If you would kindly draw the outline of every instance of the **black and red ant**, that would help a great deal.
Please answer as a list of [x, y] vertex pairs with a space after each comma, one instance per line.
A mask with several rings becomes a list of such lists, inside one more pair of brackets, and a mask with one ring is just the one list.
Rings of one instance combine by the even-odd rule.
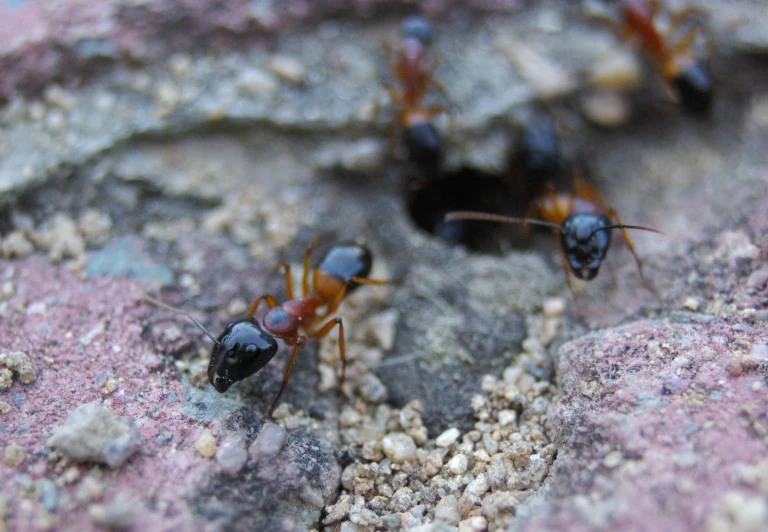
[[680, 103], [687, 109], [697, 114], [706, 114], [711, 106], [713, 89], [711, 76], [705, 58], [697, 57], [691, 47], [698, 41], [703, 43], [709, 53], [710, 40], [703, 22], [703, 14], [695, 8], [689, 8], [676, 13], [666, 14], [668, 18], [669, 31], [661, 31], [662, 22], [660, 18], [659, 0], [619, 0], [618, 7], [619, 23], [611, 22], [610, 26], [619, 37], [632, 43], [648, 57], [661, 79], [663, 88], [673, 101]]
[[[244, 318], [227, 324], [221, 335], [217, 339], [193, 316], [146, 296], [148, 301], [161, 307], [188, 316], [215, 343], [208, 368], [208, 379], [217, 392], [224, 393], [235, 383], [254, 375], [277, 354], [279, 338], [293, 348], [279, 391], [263, 418], [270, 417], [286, 386], [300, 348], [306, 344], [308, 338], [324, 338], [338, 325], [338, 335], [341, 369], [340, 384], [344, 382], [346, 366], [346, 353], [343, 320], [339, 317], [332, 318], [318, 328], [314, 327], [316, 323], [328, 317], [336, 311], [345, 296], [362, 284], [382, 285], [388, 281], [367, 278], [372, 268], [372, 255], [365, 246], [353, 243], [337, 245], [331, 248], [317, 267], [312, 270], [312, 290], [310, 290], [309, 275], [312, 250], [319, 237], [308, 246], [305, 254], [301, 298], [294, 298], [290, 266], [285, 263], [279, 263], [275, 269], [284, 269], [287, 300], [281, 304], [270, 294], [263, 295], [254, 301]], [[266, 302], [268, 309], [259, 322], [254, 316], [262, 300]]]
[[458, 220], [474, 220], [518, 224], [528, 224], [548, 227], [559, 233], [558, 246], [570, 289], [576, 300], [577, 295], [569, 272], [578, 279], [591, 280], [595, 278], [611, 242], [611, 230], [621, 229], [623, 239], [634, 258], [641, 277], [647, 288], [654, 291], [644, 275], [641, 262], [627, 233], [629, 228], [662, 234], [658, 230], [642, 226], [624, 224], [616, 212], [608, 207], [595, 189], [580, 179], [575, 178], [573, 193], [559, 193], [550, 188], [544, 195], [535, 200], [529, 211], [529, 215], [538, 218], [520, 218], [494, 214], [468, 211], [459, 211], [448, 213], [445, 218], [446, 222]]
[[401, 86], [400, 92], [389, 84], [384, 84], [392, 102], [401, 108], [397, 117], [397, 124], [402, 128], [403, 142], [407, 151], [408, 160], [423, 172], [432, 173], [438, 169], [442, 156], [442, 142], [431, 120], [437, 116], [447, 112], [446, 108], [439, 106], [426, 107], [422, 103], [430, 86], [434, 88], [448, 101], [446, 92], [442, 86], [433, 76], [434, 64], [426, 66], [427, 53], [433, 39], [431, 24], [420, 16], [413, 16], [405, 19], [401, 27], [402, 39], [394, 61], [391, 50], [387, 45], [387, 56], [391, 73]]

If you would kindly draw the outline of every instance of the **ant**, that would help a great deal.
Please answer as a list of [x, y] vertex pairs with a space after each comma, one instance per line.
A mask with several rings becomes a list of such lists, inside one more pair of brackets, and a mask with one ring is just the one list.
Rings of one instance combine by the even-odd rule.
[[431, 25], [424, 17], [412, 16], [404, 20], [401, 27], [402, 39], [397, 55], [396, 60], [392, 61], [392, 52], [390, 46], [386, 44], [387, 58], [392, 76], [400, 83], [402, 89], [399, 93], [390, 83], [384, 86], [388, 93], [392, 102], [401, 107], [397, 117], [397, 122], [403, 129], [403, 142], [408, 154], [408, 160], [425, 173], [433, 173], [439, 166], [442, 156], [441, 140], [431, 121], [435, 117], [448, 111], [440, 106], [425, 107], [422, 103], [430, 86], [435, 88], [447, 102], [448, 99], [445, 89], [432, 75], [435, 64], [428, 66], [424, 65], [433, 37]]
[[447, 213], [445, 221], [466, 220], [475, 220], [538, 225], [550, 228], [559, 233], [558, 246], [569, 287], [576, 301], [577, 297], [569, 271], [577, 278], [583, 280], [591, 280], [595, 278], [611, 242], [611, 230], [620, 229], [623, 239], [633, 256], [643, 282], [649, 290], [654, 291], [643, 274], [642, 264], [627, 233], [628, 228], [663, 234], [658, 230], [642, 226], [624, 224], [616, 212], [607, 206], [595, 189], [577, 177], [574, 180], [574, 193], [557, 193], [552, 187], [542, 196], [535, 200], [529, 211], [529, 216], [538, 216], [538, 218], [520, 218], [486, 213], [467, 211], [459, 211]]
[[[343, 320], [339, 317], [332, 318], [322, 326], [314, 328], [315, 324], [333, 314], [337, 309], [345, 296], [362, 284], [383, 285], [388, 281], [367, 278], [372, 268], [372, 255], [366, 247], [355, 243], [340, 244], [332, 247], [318, 266], [312, 270], [312, 288], [310, 292], [309, 275], [312, 250], [320, 237], [316, 237], [306, 249], [302, 282], [302, 298], [294, 298], [290, 266], [286, 263], [277, 264], [275, 270], [284, 269], [287, 300], [281, 304], [270, 294], [262, 295], [254, 301], [244, 318], [227, 324], [221, 335], [217, 339], [195, 318], [187, 313], [145, 296], [149, 302], [171, 311], [188, 316], [214, 343], [208, 370], [209, 381], [218, 392], [223, 393], [233, 384], [254, 375], [276, 355], [278, 348], [277, 339], [281, 339], [289, 346], [294, 347], [285, 371], [279, 392], [262, 419], [270, 417], [287, 384], [299, 350], [306, 344], [308, 338], [324, 338], [338, 325], [339, 350], [341, 361], [340, 385], [345, 381], [346, 355]], [[262, 300], [267, 302], [268, 310], [259, 321], [254, 316]], [[317, 310], [324, 306], [322, 313]]]
[[677, 13], [669, 14], [669, 31], [662, 35], [659, 30], [659, 0], [620, 0], [618, 4], [619, 24], [611, 23], [610, 26], [619, 37], [632, 43], [649, 57], [661, 79], [662, 87], [672, 100], [694, 113], [702, 115], [708, 113], [711, 106], [713, 88], [711, 76], [707, 63], [694, 56], [691, 47], [697, 39], [701, 39], [708, 50], [710, 40], [702, 19], [702, 13], [694, 8], [689, 8]]

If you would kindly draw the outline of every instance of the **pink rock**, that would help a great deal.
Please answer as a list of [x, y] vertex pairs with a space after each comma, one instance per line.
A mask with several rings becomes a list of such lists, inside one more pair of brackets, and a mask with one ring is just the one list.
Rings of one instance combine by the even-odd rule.
[[[568, 343], [560, 349], [559, 378], [563, 394], [551, 412], [547, 428], [560, 448], [544, 493], [532, 498], [529, 508], [522, 510], [524, 529], [632, 529], [647, 527], [658, 530], [704, 529], [708, 515], [729, 488], [737, 486], [732, 473], [738, 464], [752, 464], [764, 456], [765, 445], [760, 429], [767, 424], [765, 409], [768, 394], [759, 365], [750, 362], [751, 358], [737, 359], [742, 372], [731, 371], [733, 342], [759, 343], [765, 334], [751, 327], [734, 327], [732, 323], [714, 319], [705, 324], [640, 321], [618, 328], [597, 332]], [[550, 505], [536, 506], [544, 498]]]

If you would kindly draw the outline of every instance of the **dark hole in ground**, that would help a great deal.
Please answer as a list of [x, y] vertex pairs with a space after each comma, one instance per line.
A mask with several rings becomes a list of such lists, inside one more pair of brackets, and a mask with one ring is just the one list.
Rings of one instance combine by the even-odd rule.
[[[535, 196], [518, 185], [516, 175], [508, 176], [495, 175], [464, 167], [457, 171], [447, 173], [411, 192], [408, 201], [408, 210], [413, 222], [422, 230], [438, 237], [453, 245], [464, 245], [472, 251], [497, 254], [513, 249], [537, 249], [546, 253], [555, 249], [555, 241], [549, 230], [518, 225], [481, 221], [443, 221], [446, 213], [459, 210], [477, 211], [516, 217], [525, 217]], [[528, 187], [531, 193], [540, 190]]]

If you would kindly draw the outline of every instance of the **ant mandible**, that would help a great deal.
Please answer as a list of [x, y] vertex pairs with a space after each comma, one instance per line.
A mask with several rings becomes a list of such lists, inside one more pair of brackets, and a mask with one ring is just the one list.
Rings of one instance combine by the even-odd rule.
[[669, 15], [670, 31], [663, 34], [658, 30], [659, 0], [619, 0], [618, 5], [619, 23], [610, 25], [621, 38], [631, 42], [649, 57], [661, 79], [663, 88], [673, 101], [680, 103], [690, 111], [700, 114], [706, 114], [711, 106], [713, 88], [711, 76], [707, 65], [690, 50], [696, 39], [701, 39], [708, 48], [710, 40], [702, 20], [702, 13], [694, 8], [689, 8]]
[[[299, 350], [306, 344], [308, 338], [324, 338], [337, 326], [341, 367], [340, 385], [344, 383], [346, 364], [346, 353], [343, 320], [339, 317], [332, 318], [322, 326], [314, 328], [315, 324], [334, 313], [344, 298], [361, 284], [382, 285], [388, 281], [367, 278], [372, 268], [372, 255], [365, 246], [352, 243], [337, 245], [330, 249], [318, 267], [312, 270], [312, 288], [310, 292], [309, 275], [312, 250], [320, 237], [316, 237], [309, 245], [305, 254], [301, 298], [294, 298], [290, 266], [285, 263], [277, 264], [276, 269], [284, 269], [287, 300], [281, 304], [270, 294], [262, 295], [254, 301], [244, 318], [227, 324], [221, 335], [217, 339], [195, 318], [187, 313], [164, 304], [145, 295], [148, 301], [165, 309], [188, 316], [215, 343], [208, 368], [209, 381], [218, 392], [223, 393], [233, 384], [249, 377], [259, 371], [276, 355], [278, 348], [277, 339], [282, 339], [286, 345], [294, 347], [285, 371], [279, 392], [262, 419], [270, 417], [287, 384]], [[267, 302], [268, 310], [259, 321], [254, 316], [262, 300]]]
[[404, 19], [401, 29], [402, 39], [396, 58], [393, 62], [391, 48], [386, 45], [387, 57], [391, 73], [401, 86], [401, 91], [396, 90], [391, 84], [384, 84], [392, 102], [401, 107], [397, 117], [397, 122], [403, 131], [403, 142], [408, 153], [408, 159], [422, 171], [431, 172], [436, 171], [442, 156], [442, 148], [439, 136], [431, 121], [434, 117], [447, 112], [446, 108], [439, 106], [426, 107], [422, 103], [430, 86], [436, 89], [447, 102], [448, 98], [442, 85], [433, 76], [434, 64], [425, 67], [428, 49], [433, 41], [432, 29], [428, 21], [418, 15]]
[[663, 234], [659, 231], [648, 227], [624, 224], [616, 212], [608, 207], [595, 189], [577, 177], [574, 181], [574, 194], [559, 193], [550, 188], [547, 193], [535, 200], [529, 211], [529, 216], [538, 216], [538, 218], [520, 218], [486, 213], [467, 211], [459, 211], [448, 213], [445, 218], [446, 222], [457, 220], [473, 220], [538, 225], [550, 228], [559, 233], [558, 246], [569, 287], [576, 301], [577, 297], [569, 271], [577, 278], [583, 280], [591, 280], [595, 278], [606, 255], [611, 241], [611, 230], [620, 229], [625, 243], [635, 259], [639, 273], [645, 285], [649, 290], [654, 291], [644, 275], [641, 262], [627, 233], [628, 228]]

